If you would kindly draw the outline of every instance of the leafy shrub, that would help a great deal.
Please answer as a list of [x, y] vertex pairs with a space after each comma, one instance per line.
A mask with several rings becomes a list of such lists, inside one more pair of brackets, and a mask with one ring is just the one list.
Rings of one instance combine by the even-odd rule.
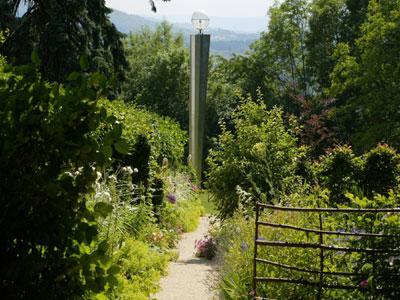
[[114, 258], [115, 262], [121, 268], [120, 281], [120, 286], [111, 295], [112, 298], [123, 299], [148, 299], [150, 295], [157, 292], [160, 278], [165, 274], [168, 263], [171, 255], [165, 252], [160, 252], [155, 249], [150, 248], [149, 245], [142, 241], [134, 240], [129, 238], [124, 241], [123, 245], [121, 248], [116, 254]]
[[347, 199], [345, 195], [347, 192], [352, 191], [355, 186], [359, 186], [361, 179], [362, 161], [354, 155], [352, 149], [348, 146], [337, 146], [330, 152], [323, 157], [318, 167], [319, 171], [318, 175], [320, 183], [325, 187], [329, 189], [331, 193], [330, 197], [331, 205], [335, 205], [346, 202]]
[[351, 192], [361, 194], [365, 193], [369, 197], [373, 197], [374, 193], [388, 195], [389, 190], [398, 188], [398, 178], [400, 173], [399, 164], [399, 157], [395, 150], [386, 145], [379, 145], [371, 150], [363, 156], [359, 157], [355, 156], [351, 148], [347, 146], [338, 146], [323, 157], [320, 163], [316, 165], [318, 180], [321, 185], [330, 191], [331, 205], [343, 204], [348, 201], [346, 193]]
[[243, 189], [259, 196], [264, 193], [268, 201], [281, 192], [293, 186], [296, 167], [296, 159], [302, 149], [297, 148], [292, 126], [286, 126], [283, 119], [282, 110], [276, 107], [269, 111], [263, 103], [244, 102], [232, 115], [234, 130], [229, 130], [222, 124], [222, 132], [215, 147], [210, 152], [208, 159], [209, 170], [207, 182], [208, 187], [215, 197], [216, 202], [222, 216], [225, 217], [233, 214], [239, 203], [239, 198], [236, 192], [237, 185]]
[[[127, 142], [126, 148], [126, 154], [130, 154], [134, 162], [142, 164], [148, 161], [150, 168], [149, 172], [150, 176], [154, 176], [154, 172], [162, 163], [164, 158], [168, 159], [171, 166], [176, 166], [182, 161], [184, 154], [184, 149], [187, 139], [187, 135], [184, 131], [180, 129], [179, 124], [166, 117], [161, 117], [154, 113], [149, 112], [143, 109], [140, 109], [130, 104], [126, 104], [121, 101], [106, 102], [106, 101], [101, 103], [108, 113], [116, 117], [117, 121], [124, 124], [122, 135]], [[149, 147], [150, 147], [150, 158], [143, 157], [143, 151]], [[121, 162], [123, 166], [130, 165], [129, 160]], [[135, 156], [142, 158], [135, 161]], [[138, 168], [140, 174], [142, 170]], [[132, 168], [137, 166], [131, 165]]]
[[380, 144], [375, 148], [369, 151], [365, 156], [365, 164], [363, 172], [363, 187], [367, 195], [372, 196], [373, 193], [378, 193], [384, 195], [388, 195], [389, 190], [397, 187], [400, 173], [400, 158], [395, 150], [384, 144]]
[[[100, 292], [115, 281], [112, 273], [107, 273], [111, 265], [105, 253], [105, 244], [95, 246], [97, 233], [96, 217], [108, 213], [107, 205], [103, 203], [89, 209], [86, 204], [86, 198], [94, 192], [94, 183], [97, 175], [96, 171], [107, 164], [117, 143], [121, 140], [120, 127], [110, 115], [98, 105], [98, 100], [107, 87], [106, 79], [99, 74], [85, 75], [77, 73], [71, 74], [69, 88], [42, 80], [35, 66], [26, 65], [12, 68], [7, 66], [0, 73], [0, 203], [2, 208], [1, 227], [8, 230], [1, 230], [1, 264], [0, 271], [2, 295], [6, 298], [31, 298], [44, 299], [57, 298], [64, 299], [82, 296], [86, 290]], [[93, 133], [99, 126], [103, 124], [105, 134], [110, 136], [108, 144], [104, 144]], [[37, 55], [33, 53], [32, 58], [35, 63], [40, 63]]]
[[188, 52], [184, 45], [183, 35], [179, 34], [174, 34], [172, 30], [172, 26], [166, 22], [162, 22], [153, 33], [148, 29], [144, 29], [140, 32], [130, 34], [125, 40], [125, 48], [130, 69], [128, 73], [127, 77], [122, 86], [122, 96], [125, 101], [139, 105], [143, 105], [150, 110], [164, 116], [168, 116], [178, 121], [183, 128], [187, 128], [188, 120], [189, 77], [188, 58]]
[[194, 198], [187, 200], [177, 200], [177, 204], [172, 204], [168, 202], [165, 202], [165, 205], [162, 210], [161, 215], [161, 223], [165, 228], [169, 229], [176, 228], [182, 232], [188, 232], [192, 231], [196, 229], [199, 223], [199, 218], [204, 214], [204, 210], [199, 199]]

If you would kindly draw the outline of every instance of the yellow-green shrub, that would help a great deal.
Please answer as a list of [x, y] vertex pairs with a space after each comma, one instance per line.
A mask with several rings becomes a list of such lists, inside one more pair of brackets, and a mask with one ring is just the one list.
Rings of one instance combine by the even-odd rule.
[[168, 252], [157, 251], [144, 242], [127, 238], [124, 244], [116, 253], [114, 257], [114, 261], [121, 269], [119, 277], [120, 284], [117, 289], [114, 290], [111, 296], [116, 299], [148, 299], [149, 295], [158, 291], [159, 287], [158, 283], [161, 277], [166, 274], [166, 269], [171, 256]]
[[196, 229], [199, 223], [199, 219], [204, 213], [204, 209], [199, 198], [193, 198], [189, 200], [184, 200], [180, 201], [178, 200], [177, 204], [172, 204], [168, 202], [165, 203], [165, 206], [162, 211], [161, 220], [162, 224], [167, 228], [176, 228], [180, 229], [184, 232], [188, 232], [192, 231]]

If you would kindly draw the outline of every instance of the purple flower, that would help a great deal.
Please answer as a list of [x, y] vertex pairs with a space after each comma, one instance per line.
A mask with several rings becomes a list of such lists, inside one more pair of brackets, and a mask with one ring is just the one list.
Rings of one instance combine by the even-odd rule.
[[360, 287], [364, 289], [368, 287], [368, 280], [364, 279], [366, 280], [363, 280], [359, 283]]
[[176, 195], [172, 193], [168, 193], [167, 198], [170, 203], [175, 204], [176, 204], [177, 199]]

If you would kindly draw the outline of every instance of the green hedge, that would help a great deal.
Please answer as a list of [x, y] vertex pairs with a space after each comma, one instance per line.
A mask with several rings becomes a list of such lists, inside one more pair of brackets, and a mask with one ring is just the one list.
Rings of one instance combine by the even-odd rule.
[[[107, 166], [113, 150], [121, 140], [120, 124], [98, 105], [98, 100], [107, 89], [106, 79], [98, 73], [90, 75], [75, 73], [69, 77], [69, 86], [45, 82], [36, 70], [40, 60], [34, 52], [32, 58], [34, 65], [0, 68], [0, 205], [2, 209], [0, 220], [1, 231], [0, 262], [0, 272], [2, 296], [6, 298], [68, 299], [81, 296], [87, 291], [99, 292], [113, 285], [115, 280], [108, 257], [105, 252], [106, 245], [97, 243], [97, 227], [96, 218], [107, 213], [107, 204], [100, 203], [92, 208], [87, 207], [86, 199], [93, 193], [97, 171]], [[101, 126], [104, 133], [110, 137], [107, 146], [92, 133]]]

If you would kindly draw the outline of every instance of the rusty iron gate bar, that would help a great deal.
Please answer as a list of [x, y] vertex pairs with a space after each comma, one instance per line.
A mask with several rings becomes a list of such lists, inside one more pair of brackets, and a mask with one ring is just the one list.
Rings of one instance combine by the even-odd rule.
[[[339, 247], [324, 244], [324, 235], [352, 236], [363, 237], [400, 238], [400, 234], [362, 233], [335, 231], [328, 231], [323, 229], [323, 222], [321, 213], [359, 213], [363, 214], [368, 213], [400, 213], [400, 208], [361, 209], [349, 208], [317, 208], [287, 207], [264, 204], [257, 202], [256, 207], [253, 270], [253, 291], [254, 299], [268, 299], [257, 296], [257, 282], [267, 282], [288, 283], [313, 286], [318, 287], [318, 294], [317, 298], [321, 300], [323, 289], [335, 289], [354, 290], [361, 287], [352, 285], [324, 284], [324, 276], [328, 275], [348, 277], [365, 275], [361, 273], [343, 272], [332, 272], [324, 271], [324, 251], [332, 251], [348, 253], [354, 252], [375, 254], [384, 253], [400, 253], [400, 249], [353, 248], [349, 247]], [[281, 263], [258, 257], [258, 246], [266, 246], [291, 248], [307, 248], [320, 250], [320, 259], [319, 270], [315, 269], [311, 270]], [[276, 211], [309, 212], [319, 214], [319, 229], [305, 228], [291, 225], [260, 221], [260, 209]], [[278, 241], [268, 241], [260, 239], [259, 234], [259, 226], [287, 229], [317, 234], [319, 237], [319, 243], [298, 243]], [[275, 266], [281, 268], [312, 274], [320, 274], [318, 282], [300, 279], [281, 278], [269, 277], [257, 277], [257, 263], [262, 263]], [[383, 275], [387, 277], [400, 277], [400, 273], [392, 273]], [[384, 276], [378, 274], [377, 277]], [[378, 288], [377, 290], [383, 290]]]

